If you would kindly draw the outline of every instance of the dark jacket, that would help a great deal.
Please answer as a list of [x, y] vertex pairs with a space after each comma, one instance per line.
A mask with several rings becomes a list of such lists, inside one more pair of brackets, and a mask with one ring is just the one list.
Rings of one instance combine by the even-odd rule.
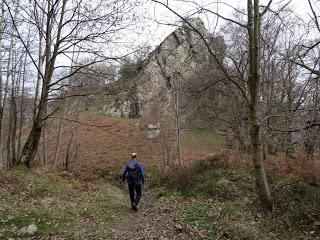
[[137, 180], [138, 184], [144, 184], [145, 180], [145, 177], [143, 168], [142, 164], [141, 164], [136, 160], [138, 159], [131, 159], [127, 165], [125, 166], [122, 177], [122, 180], [125, 181], [127, 174], [129, 170], [129, 164], [134, 164], [138, 172], [138, 178]]

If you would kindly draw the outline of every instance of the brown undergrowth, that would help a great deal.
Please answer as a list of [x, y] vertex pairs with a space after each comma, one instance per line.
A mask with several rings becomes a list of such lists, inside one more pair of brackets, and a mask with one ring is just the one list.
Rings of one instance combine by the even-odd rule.
[[320, 194], [320, 184], [304, 180], [294, 175], [282, 174], [278, 172], [266, 171], [274, 204], [274, 211], [270, 213], [264, 210], [260, 203], [256, 193], [255, 182], [251, 168], [243, 162], [243, 166], [234, 164], [234, 161], [224, 154], [214, 154], [201, 159], [191, 166], [180, 171], [176, 169], [162, 176], [154, 177], [154, 186], [163, 186], [163, 191], [158, 193], [159, 198], [175, 195], [182, 196], [179, 209], [179, 216], [183, 221], [207, 232], [207, 237], [202, 239], [212, 239], [212, 237], [222, 239], [320, 239], [320, 208], [319, 204]]

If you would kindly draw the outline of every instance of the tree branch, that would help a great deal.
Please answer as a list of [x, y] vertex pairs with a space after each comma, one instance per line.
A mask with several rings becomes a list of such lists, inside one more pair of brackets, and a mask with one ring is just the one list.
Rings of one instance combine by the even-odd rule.
[[169, 10], [177, 16], [182, 20], [189, 26], [191, 27], [193, 31], [194, 31], [198, 34], [205, 44], [209, 52], [213, 57], [228, 80], [235, 84], [240, 91], [246, 101], [249, 106], [250, 104], [250, 102], [247, 95], [246, 94], [245, 90], [240, 86], [238, 82], [232, 79], [223, 65], [222, 61], [221, 63], [217, 56], [212, 50], [209, 44], [206, 40], [204, 36], [200, 33], [198, 29], [195, 28], [192, 24], [179, 14], [167, 5], [157, 0], [151, 0], [154, 2], [159, 4], [163, 6]]

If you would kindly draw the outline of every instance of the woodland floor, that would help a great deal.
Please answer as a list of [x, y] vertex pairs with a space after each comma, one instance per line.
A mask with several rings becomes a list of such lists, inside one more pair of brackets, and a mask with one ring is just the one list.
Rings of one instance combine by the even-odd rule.
[[[256, 195], [253, 185], [254, 181], [252, 175], [249, 171], [214, 165], [213, 159], [200, 161], [196, 167], [179, 173], [171, 178], [153, 176], [149, 183], [140, 203], [138, 212], [131, 210], [127, 192], [120, 183], [102, 178], [84, 182], [76, 179], [65, 173], [49, 173], [42, 169], [30, 172], [24, 169], [17, 169], [0, 178], [0, 239], [44, 240], [103, 239], [113, 240], [140, 239], [150, 240], [191, 239], [216, 239], [231, 240], [258, 239], [273, 240], [280, 239], [293, 240], [297, 239], [310, 240], [320, 240], [320, 184], [308, 182], [277, 176], [273, 176], [270, 182], [275, 204], [275, 210], [271, 213], [263, 210]], [[23, 233], [23, 229], [33, 224], [37, 226], [37, 231], [32, 234]]]
[[[43, 156], [46, 156], [47, 167], [33, 167], [32, 172], [21, 167], [9, 172], [4, 176], [0, 176], [0, 239], [44, 240], [103, 239], [143, 239], [147, 240], [194, 239], [224, 239], [241, 240], [247, 239], [320, 240], [320, 187], [319, 174], [314, 166], [294, 164], [291, 173], [284, 172], [286, 165], [282, 164], [278, 156], [270, 156], [266, 164], [271, 191], [276, 206], [272, 213], [263, 211], [256, 194], [252, 169], [246, 156], [239, 157], [238, 153], [223, 149], [223, 137], [212, 131], [197, 130], [185, 133], [183, 137], [183, 157], [188, 166], [182, 171], [175, 170], [160, 174], [158, 169], [162, 166], [163, 144], [158, 140], [151, 141], [145, 140], [146, 125], [153, 120], [133, 120], [109, 118], [104, 116], [85, 114], [80, 117], [79, 121], [86, 124], [79, 124], [77, 136], [77, 160], [71, 163], [72, 174], [63, 171], [64, 152], [68, 142], [70, 129], [75, 126], [66, 124], [63, 131], [57, 165], [60, 170], [52, 171], [52, 163], [55, 149], [57, 122], [51, 122], [51, 128], [46, 128], [46, 155], [42, 152], [38, 155], [37, 164], [44, 162]], [[146, 169], [147, 179], [146, 190], [143, 195], [138, 212], [131, 211], [127, 192], [119, 182], [119, 172], [131, 152], [137, 152]], [[33, 224], [37, 226], [36, 233], [29, 235], [21, 230]], [[198, 159], [209, 153], [215, 153], [208, 158]], [[196, 162], [193, 168], [189, 166]], [[171, 140], [169, 135], [166, 141]]]
[[116, 228], [110, 230], [112, 235], [117, 239], [130, 240], [128, 239], [145, 240], [161, 240], [178, 239], [176, 240], [192, 239], [196, 236], [200, 236], [201, 232], [197, 230], [189, 225], [181, 223], [177, 216], [177, 208], [178, 204], [175, 198], [168, 198], [159, 200], [155, 199], [155, 191], [147, 191], [143, 197], [137, 213], [133, 211], [125, 218], [120, 221]]
[[[175, 198], [155, 199], [156, 190], [150, 190], [144, 193], [139, 207], [139, 211], [135, 212], [130, 209], [129, 198], [126, 190], [118, 187], [101, 180], [84, 183], [71, 179], [67, 179], [63, 176], [33, 172], [31, 173], [22, 169], [11, 172], [8, 176], [0, 178], [0, 239], [39, 239], [47, 240], [52, 239], [58, 240], [67, 239], [159, 239], [191, 239], [202, 232], [186, 224], [181, 223], [177, 217], [177, 203]], [[35, 234], [22, 233], [24, 228], [32, 224], [36, 225], [38, 230]]]

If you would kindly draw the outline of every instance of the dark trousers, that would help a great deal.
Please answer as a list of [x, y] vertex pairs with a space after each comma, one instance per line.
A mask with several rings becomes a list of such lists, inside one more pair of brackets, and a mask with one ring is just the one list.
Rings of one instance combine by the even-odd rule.
[[132, 205], [133, 203], [137, 206], [139, 203], [142, 193], [142, 191], [141, 184], [131, 184], [129, 183], [128, 185], [130, 198], [131, 202]]

